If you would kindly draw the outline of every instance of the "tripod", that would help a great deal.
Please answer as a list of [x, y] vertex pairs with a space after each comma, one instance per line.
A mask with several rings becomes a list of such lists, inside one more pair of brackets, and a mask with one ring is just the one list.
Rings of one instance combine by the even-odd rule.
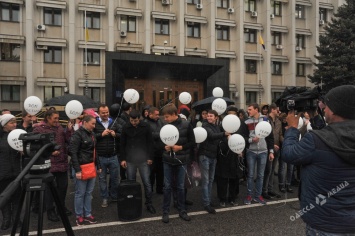
[[23, 186], [20, 198], [19, 206], [17, 211], [16, 216], [12, 230], [10, 235], [15, 235], [18, 223], [19, 223], [21, 211], [25, 198], [26, 197], [25, 213], [20, 235], [29, 235], [29, 229], [30, 217], [31, 205], [32, 199], [35, 192], [39, 192], [40, 202], [38, 216], [37, 235], [41, 236], [43, 228], [43, 218], [44, 198], [44, 194], [47, 186], [48, 186], [57, 207], [58, 212], [65, 228], [67, 235], [74, 235], [73, 231], [60, 199], [54, 183], [54, 176], [50, 173], [46, 173], [44, 174], [26, 174], [23, 179]]

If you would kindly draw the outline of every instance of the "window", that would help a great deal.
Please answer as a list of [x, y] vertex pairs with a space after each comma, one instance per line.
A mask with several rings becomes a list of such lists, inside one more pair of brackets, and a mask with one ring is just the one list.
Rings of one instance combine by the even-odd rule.
[[200, 0], [187, 0], [186, 2], [189, 4], [200, 4]]
[[20, 86], [18, 85], [1, 85], [1, 100], [4, 101], [20, 101]]
[[121, 29], [122, 31], [131, 32], [136, 32], [136, 17], [134, 16], [121, 16]]
[[217, 39], [220, 40], [229, 40], [229, 26], [224, 26], [218, 25], [217, 28]]
[[84, 53], [84, 64], [86, 64], [86, 61], [88, 65], [100, 65], [100, 50], [96, 49], [87, 49], [87, 60], [85, 60], [85, 50]]
[[247, 60], [245, 61], [246, 67], [246, 73], [256, 73], [257, 71], [257, 61], [255, 60]]
[[20, 45], [18, 44], [4, 43], [0, 43], [0, 48], [1, 56], [0, 61], [20, 61]]
[[44, 101], [48, 101], [50, 99], [54, 97], [61, 96], [63, 95], [63, 89], [62, 87], [52, 86], [45, 86], [44, 89]]
[[61, 9], [49, 8], [44, 8], [44, 24], [47, 25], [52, 25], [61, 26], [62, 24], [62, 13]]
[[305, 36], [303, 35], [297, 34], [296, 37], [296, 46], [298, 47], [305, 48]]
[[272, 74], [275, 75], [281, 75], [282, 73], [282, 63], [280, 62], [274, 62], [273, 60], [272, 65]]
[[228, 0], [217, 0], [216, 3], [217, 7], [222, 8], [228, 8]]
[[299, 76], [305, 76], [305, 64], [301, 63], [297, 63], [296, 66], [296, 75]]
[[321, 8], [319, 10], [319, 19], [322, 20], [327, 21], [327, 9]]
[[257, 103], [256, 99], [257, 97], [257, 92], [250, 91], [246, 91], [245, 94], [245, 100], [247, 105], [251, 104], [252, 103]]
[[48, 49], [44, 51], [44, 62], [47, 63], [62, 63], [62, 48], [60, 47], [48, 47]]
[[192, 37], [199, 38], [200, 36], [200, 25], [201, 27], [200, 23], [188, 22], [187, 23], [187, 35], [188, 37]]
[[276, 100], [280, 97], [283, 92], [272, 92], [272, 102], [276, 102]]
[[86, 95], [95, 101], [98, 102], [100, 101], [100, 88], [96, 87], [90, 87], [88, 88], [84, 88], [84, 94]]
[[12, 21], [19, 22], [19, 13], [20, 5], [16, 4], [6, 3], [1, 2], [0, 5], [0, 20], [5, 21]]
[[159, 34], [168, 35], [169, 33], [169, 20], [161, 19], [156, 19], [155, 22], [155, 34]]
[[256, 0], [245, 0], [244, 7], [245, 11], [256, 11]]
[[276, 16], [281, 16], [281, 13], [282, 5], [280, 1], [271, 1], [272, 13]]
[[[100, 13], [98, 12], [86, 12], [86, 16], [87, 28], [92, 29], [99, 29], [100, 27]], [[84, 21], [84, 28], [85, 26], [85, 19]], [[84, 16], [85, 18], [85, 15]]]
[[248, 28], [244, 29], [244, 38], [245, 42], [250, 43], [256, 43], [256, 40], [257, 30], [253, 29], [246, 29]]
[[275, 45], [282, 45], [282, 39], [281, 41], [282, 37], [282, 33], [280, 32], [278, 32], [272, 31], [272, 44]]
[[305, 18], [304, 14], [305, 16], [305, 6], [303, 5], [296, 4], [296, 12], [295, 14], [297, 19], [303, 19]]

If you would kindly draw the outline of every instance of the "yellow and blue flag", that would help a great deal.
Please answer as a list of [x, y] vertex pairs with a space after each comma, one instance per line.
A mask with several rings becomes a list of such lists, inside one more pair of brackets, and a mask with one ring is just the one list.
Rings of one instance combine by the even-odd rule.
[[259, 35], [259, 42], [262, 46], [265, 51], [266, 49], [264, 43], [264, 41], [261, 35]]

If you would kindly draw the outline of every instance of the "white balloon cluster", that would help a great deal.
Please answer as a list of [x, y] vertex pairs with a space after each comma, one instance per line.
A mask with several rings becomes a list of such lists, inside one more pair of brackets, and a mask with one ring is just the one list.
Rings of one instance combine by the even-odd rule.
[[216, 97], [223, 97], [223, 90], [219, 87], [215, 87], [212, 92], [213, 96]]
[[179, 97], [179, 101], [183, 104], [189, 104], [191, 102], [192, 98], [190, 94], [191, 93], [185, 92], [181, 92], [183, 93], [180, 93]]
[[71, 119], [75, 119], [79, 117], [82, 114], [83, 110], [83, 106], [80, 101], [75, 100], [71, 100], [66, 104], [65, 109], [66, 115]]
[[174, 125], [168, 124], [164, 126], [163, 126], [161, 130], [160, 131], [160, 137], [163, 143], [167, 145], [168, 146], [174, 146], [177, 142], [179, 138], [179, 132], [177, 128]]
[[30, 96], [26, 98], [24, 102], [24, 108], [28, 114], [32, 115], [36, 115], [42, 108], [42, 102], [38, 97], [34, 96]]
[[269, 122], [265, 121], [262, 121], [258, 123], [255, 128], [255, 135], [259, 138], [264, 138], [268, 136], [271, 132], [272, 128]]
[[197, 127], [193, 129], [195, 137], [195, 139], [196, 143], [200, 143], [204, 142], [207, 138], [207, 131], [202, 127]]
[[222, 125], [223, 129], [229, 133], [234, 133], [239, 130], [240, 124], [240, 119], [235, 115], [230, 115], [232, 114], [225, 116], [222, 121]]
[[221, 98], [219, 98], [215, 99], [212, 103], [212, 110], [214, 110], [220, 115], [224, 113], [227, 107], [227, 104], [225, 100]]
[[228, 140], [228, 145], [230, 149], [234, 152], [238, 154], [241, 154], [243, 151], [245, 147], [245, 141], [243, 137], [241, 135], [237, 134], [232, 134]]
[[134, 89], [128, 89], [124, 92], [123, 96], [127, 103], [128, 102], [130, 104], [135, 104], [139, 99], [139, 93]]
[[22, 134], [27, 133], [25, 130], [19, 129], [15, 129], [10, 132], [7, 138], [8, 144], [9, 142], [10, 147], [18, 151], [23, 151], [23, 144], [22, 140], [19, 140], [19, 136]]

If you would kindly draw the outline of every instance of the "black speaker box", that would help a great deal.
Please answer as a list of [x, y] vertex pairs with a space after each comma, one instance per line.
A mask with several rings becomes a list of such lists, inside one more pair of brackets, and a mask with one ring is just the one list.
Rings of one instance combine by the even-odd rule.
[[118, 187], [118, 200], [117, 198], [118, 217], [120, 221], [132, 221], [140, 219], [142, 215], [142, 195], [141, 184], [137, 182], [133, 181], [125, 180], [126, 181], [121, 181], [121, 182]]

